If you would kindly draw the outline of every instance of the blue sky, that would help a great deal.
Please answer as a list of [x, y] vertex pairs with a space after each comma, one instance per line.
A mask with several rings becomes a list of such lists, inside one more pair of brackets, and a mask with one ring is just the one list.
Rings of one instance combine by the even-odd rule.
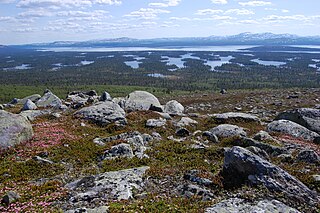
[[320, 0], [269, 0], [263, 1], [257, 0], [0, 0], [0, 44], [17, 44], [66, 40], [76, 41], [98, 39], [123, 37], [142, 38], [206, 36], [215, 35], [230, 35], [245, 32], [251, 32], [258, 33], [262, 32], [283, 33], [288, 33], [302, 35], [320, 35]]

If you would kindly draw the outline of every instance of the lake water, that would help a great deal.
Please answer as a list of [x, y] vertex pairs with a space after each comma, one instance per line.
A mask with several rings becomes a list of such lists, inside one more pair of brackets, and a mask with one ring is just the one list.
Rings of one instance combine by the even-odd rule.
[[32, 69], [32, 67], [30, 67], [30, 64], [21, 64], [23, 65], [15, 66], [16, 67], [3, 68], [4, 71], [13, 70], [25, 70]]
[[[245, 49], [256, 47], [260, 45], [226, 45], [224, 46], [205, 46], [183, 47], [161, 47], [157, 48], [145, 47], [119, 47], [111, 48], [113, 47], [107, 48], [72, 48], [68, 47], [62, 48], [52, 48], [40, 49], [37, 51], [44, 51], [65, 52], [119, 52], [142, 51], [196, 51], [209, 51], [213, 52], [215, 51], [220, 52], [218, 51], [247, 52], [252, 52], [247, 50], [242, 50]], [[320, 49], [320, 45], [289, 45], [293, 47], [311, 48], [316, 49]], [[301, 50], [303, 51], [272, 51], [274, 52], [278, 52], [299, 53], [320, 53], [319, 51], [305, 51]]]
[[[184, 68], [185, 59], [192, 59], [199, 60], [203, 61], [205, 65], [210, 65], [213, 71], [215, 67], [220, 66], [223, 64], [230, 63], [230, 60], [234, 58], [231, 56], [225, 57], [221, 57], [218, 55], [216, 56], [222, 60], [208, 61], [210, 60], [203, 60], [199, 57], [195, 56], [192, 55], [192, 53], [188, 53], [180, 56], [180, 58], [169, 57], [167, 56], [162, 56], [161, 62], [167, 62], [168, 65], [174, 65], [178, 67], [179, 68]], [[134, 69], [139, 68], [139, 64], [143, 63], [138, 60], [141, 60], [146, 58], [144, 57], [138, 57], [134, 55], [124, 55], [122, 56], [128, 57], [132, 57], [136, 60], [134, 61], [125, 61], [125, 63], [126, 65], [131, 67]], [[176, 69], [170, 69], [170, 71], [176, 71]]]
[[85, 61], [81, 61], [79, 65], [84, 65], [82, 66], [86, 65], [89, 65], [94, 63], [94, 61], [90, 61], [84, 60]]
[[165, 78], [168, 76], [158, 73], [153, 73], [151, 74], [147, 74], [147, 76], [157, 78]]
[[208, 61], [204, 64], [207, 65], [211, 66], [212, 70], [216, 69], [214, 68], [220, 66], [221, 66], [221, 65], [230, 63], [230, 60], [234, 58], [235, 57], [229, 56], [225, 57], [220, 57], [221, 60], [217, 61]]
[[270, 65], [274, 66], [278, 66], [278, 67], [282, 65], [285, 65], [286, 63], [287, 62], [273, 61], [265, 61], [258, 59], [254, 59], [250, 61], [254, 62], [259, 63], [259, 64], [267, 66], [272, 66]]

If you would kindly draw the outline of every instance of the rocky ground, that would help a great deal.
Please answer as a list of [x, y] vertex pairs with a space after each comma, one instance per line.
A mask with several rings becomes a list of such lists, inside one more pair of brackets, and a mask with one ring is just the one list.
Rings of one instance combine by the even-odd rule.
[[98, 95], [95, 91], [71, 92], [63, 101], [48, 90], [42, 95], [35, 94], [0, 106], [0, 194], [2, 198], [0, 212], [195, 212], [319, 212], [320, 168], [320, 89], [293, 89], [289, 90], [226, 91], [211, 94], [195, 93], [189, 95], [158, 98], [151, 94], [143, 91], [136, 91], [125, 97], [112, 98], [107, 92]]

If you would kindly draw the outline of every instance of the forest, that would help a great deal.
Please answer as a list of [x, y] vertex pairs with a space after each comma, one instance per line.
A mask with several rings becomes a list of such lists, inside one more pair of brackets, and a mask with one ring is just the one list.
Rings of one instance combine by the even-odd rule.
[[[45, 88], [56, 90], [62, 96], [73, 90], [89, 88], [99, 90], [109, 89], [117, 93], [138, 88], [143, 88], [157, 93], [190, 92], [203, 91], [214, 92], [223, 89], [231, 90], [238, 89], [290, 88], [301, 87], [306, 88], [319, 87], [320, 79], [320, 54], [316, 52], [312, 53], [306, 52], [283, 52], [263, 51], [261, 47], [255, 51], [221, 51], [217, 52], [203, 51], [133, 51], [127, 52], [123, 51], [107, 52], [61, 52], [20, 49], [0, 50], [0, 102], [8, 101], [26, 91], [31, 90], [39, 91]], [[230, 60], [215, 67], [209, 66], [209, 62], [218, 62], [225, 57], [230, 57]], [[174, 61], [181, 60], [182, 67], [170, 62], [169, 58]], [[134, 62], [138, 66], [133, 68], [126, 62]], [[283, 63], [279, 65], [271, 65], [274, 61]], [[265, 62], [269, 65], [258, 63], [254, 60]]]

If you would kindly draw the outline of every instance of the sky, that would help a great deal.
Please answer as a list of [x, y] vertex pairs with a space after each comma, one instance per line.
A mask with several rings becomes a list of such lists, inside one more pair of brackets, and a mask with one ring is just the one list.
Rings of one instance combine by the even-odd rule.
[[125, 37], [138, 38], [183, 37], [197, 37], [232, 35], [244, 32], [261, 33], [266, 32], [295, 34], [304, 36], [311, 35], [320, 35], [320, 0], [268, 0], [264, 1], [256, 0], [0, 0], [0, 44], [21, 44], [58, 41], [79, 41]]

